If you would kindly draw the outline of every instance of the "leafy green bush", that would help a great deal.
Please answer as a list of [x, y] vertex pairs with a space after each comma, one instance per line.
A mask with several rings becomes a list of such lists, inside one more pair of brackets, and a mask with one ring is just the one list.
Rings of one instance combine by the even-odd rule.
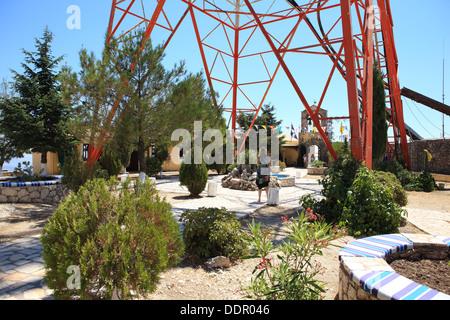
[[311, 166], [317, 168], [325, 167], [324, 166], [325, 163], [324, 162], [319, 160], [315, 160], [315, 161], [311, 163]]
[[413, 175], [413, 178], [411, 182], [405, 186], [405, 189], [409, 191], [418, 191], [431, 192], [437, 189], [437, 185], [434, 178], [430, 173], [426, 171], [422, 171], [421, 173], [417, 175]]
[[225, 256], [231, 258], [236, 258], [240, 256], [245, 248], [244, 233], [240, 228], [240, 224], [236, 217], [235, 213], [228, 213], [225, 208], [207, 208], [203, 207], [196, 210], [187, 210], [180, 216], [180, 221], [184, 222], [183, 237], [185, 244], [186, 254], [201, 258], [208, 258], [218, 256]]
[[180, 167], [179, 172], [179, 180], [181, 185], [187, 187], [191, 195], [197, 196], [204, 191], [207, 183], [208, 177], [208, 171], [207, 167], [205, 163], [199, 164], [187, 164], [183, 162]]
[[[108, 181], [101, 179], [90, 180], [75, 193], [60, 205], [44, 228], [41, 239], [43, 246], [43, 257], [46, 270], [45, 283], [53, 290], [55, 299], [68, 299], [76, 297], [83, 299], [110, 299], [115, 289], [119, 291], [122, 299], [132, 298], [132, 291], [139, 295], [145, 295], [155, 290], [161, 272], [178, 262], [183, 253], [183, 244], [178, 223], [173, 217], [170, 204], [161, 199], [153, 185], [148, 181], [141, 185], [137, 180], [134, 188], [129, 187], [130, 179], [125, 183], [123, 188], [119, 189], [116, 177]], [[80, 283], [76, 286], [71, 281], [68, 268], [73, 266], [79, 268]]]
[[162, 171], [162, 166], [161, 162], [158, 158], [154, 157], [148, 157], [146, 160], [146, 174], [149, 176], [154, 176]]
[[87, 162], [81, 160], [80, 155], [76, 149], [70, 154], [66, 156], [64, 162], [63, 166], [61, 168], [62, 179], [62, 183], [72, 191], [76, 192], [88, 181], [92, 179], [99, 178], [108, 178], [108, 174], [106, 170], [102, 170], [98, 161], [94, 166], [90, 167], [88, 166]]
[[324, 216], [327, 221], [332, 222], [337, 222], [341, 221], [343, 207], [347, 197], [347, 192], [353, 183], [356, 175], [362, 165], [355, 159], [349, 155], [345, 155], [330, 163], [329, 167], [325, 170], [323, 179], [318, 181], [323, 187], [321, 194], [324, 198], [317, 200], [311, 195], [307, 195], [300, 198], [300, 204], [305, 208], [309, 208], [318, 213]]
[[[312, 262], [315, 255], [322, 255], [322, 250], [331, 245], [330, 242], [346, 235], [346, 228], [339, 228], [325, 223], [321, 216], [317, 215], [311, 210], [304, 210], [297, 219], [289, 219], [283, 216], [282, 221], [288, 229], [288, 237], [290, 241], [284, 241], [277, 245], [274, 243], [273, 230], [261, 228], [261, 223], [257, 224], [253, 221], [249, 226], [250, 233], [246, 240], [250, 249], [246, 258], [261, 258], [252, 273], [257, 275], [251, 281], [250, 285], [243, 287], [244, 291], [248, 293], [247, 298], [256, 299], [283, 300], [317, 300], [321, 298], [321, 293], [325, 292], [323, 283], [317, 279], [317, 275], [323, 270], [317, 265]], [[275, 253], [277, 258], [275, 263]]]
[[390, 188], [377, 181], [375, 174], [366, 167], [362, 167], [359, 171], [351, 187], [349, 188], [347, 197], [342, 214], [343, 221], [345, 221], [350, 233], [354, 235], [365, 234], [363, 235], [371, 236], [379, 234], [396, 233], [401, 222], [403, 210], [395, 203], [392, 191]]
[[391, 161], [387, 161], [383, 162], [377, 162], [375, 165], [375, 170], [379, 171], [388, 172], [389, 172], [395, 175], [400, 182], [403, 187], [404, 187], [409, 184], [414, 180], [414, 176], [411, 172], [406, 169], [404, 165], [397, 161], [389, 162]]
[[122, 168], [121, 160], [120, 157], [119, 153], [111, 149], [105, 149], [99, 159], [99, 163], [102, 169], [107, 171], [108, 175], [108, 177], [116, 176], [121, 172]]
[[408, 202], [408, 198], [406, 193], [403, 187], [400, 182], [393, 173], [380, 171], [373, 171], [374, 176], [375, 174], [376, 181], [388, 187], [392, 190], [393, 197], [396, 204], [402, 207], [406, 206]]
[[286, 163], [282, 161], [280, 161], [279, 167], [280, 165], [280, 170], [283, 171], [286, 169]]
[[328, 222], [342, 223], [348, 226], [350, 232], [355, 235], [361, 233], [370, 235], [383, 233], [388, 230], [397, 231], [401, 218], [402, 211], [399, 205], [406, 205], [407, 198], [405, 193], [393, 175], [382, 173], [377, 174], [366, 167], [350, 156], [343, 156], [329, 165], [325, 172], [324, 178], [318, 182], [324, 187], [321, 192], [322, 198], [317, 200], [311, 193], [300, 198], [300, 204], [305, 208], [309, 208], [324, 216]]

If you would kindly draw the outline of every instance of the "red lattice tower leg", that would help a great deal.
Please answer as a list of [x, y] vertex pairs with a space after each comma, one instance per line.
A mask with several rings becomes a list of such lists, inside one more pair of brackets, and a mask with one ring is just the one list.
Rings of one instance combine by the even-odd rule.
[[[201, 1], [177, 0], [166, 1], [160, 0], [113, 0], [108, 31], [109, 37], [118, 36], [119, 30], [126, 33], [135, 28], [145, 26], [146, 32], [145, 41], [157, 34], [166, 33], [165, 47], [169, 46], [175, 32], [187, 22], [192, 24], [198, 49], [203, 63], [205, 74], [213, 96], [217, 89], [220, 94], [220, 101], [215, 99], [216, 105], [222, 105], [231, 114], [229, 122], [231, 129], [238, 129], [237, 117], [240, 113], [249, 112], [254, 114], [252, 127], [268, 95], [280, 70], [286, 75], [293, 90], [299, 99], [299, 103], [307, 112], [332, 156], [338, 158], [322, 125], [324, 121], [340, 119], [350, 120], [351, 149], [354, 156], [372, 167], [372, 135], [373, 63], [376, 58], [386, 78], [386, 86], [395, 144], [389, 146], [409, 164], [409, 158], [398, 79], [398, 65], [393, 36], [393, 24], [388, 0], [379, 0], [376, 5], [373, 0], [289, 0], [285, 1], [261, 0], [205, 0]], [[293, 62], [308, 56], [323, 57], [330, 68], [325, 81], [316, 84], [322, 90], [316, 112], [311, 109], [311, 99], [302, 87], [303, 81]], [[337, 116], [324, 118], [319, 115], [335, 74], [343, 78], [347, 89], [348, 109]], [[255, 74], [243, 71], [250, 64], [255, 65]], [[293, 113], [300, 115], [301, 110], [293, 109]], [[117, 112], [113, 105], [111, 115]], [[173, 13], [178, 13], [178, 17], [173, 18]], [[126, 21], [135, 20], [126, 26]], [[379, 21], [379, 29], [374, 21]]]

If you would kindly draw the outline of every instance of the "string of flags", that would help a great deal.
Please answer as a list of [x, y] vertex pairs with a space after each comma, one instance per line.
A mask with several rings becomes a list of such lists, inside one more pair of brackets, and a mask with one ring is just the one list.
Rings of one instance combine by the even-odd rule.
[[[276, 129], [274, 126], [270, 126], [260, 125], [263, 129], [267, 130], [267, 126], [268, 127], [273, 131], [278, 130], [280, 134], [282, 131], [282, 127], [280, 126], [279, 125]], [[256, 125], [253, 126], [257, 129], [258, 129], [258, 126]]]

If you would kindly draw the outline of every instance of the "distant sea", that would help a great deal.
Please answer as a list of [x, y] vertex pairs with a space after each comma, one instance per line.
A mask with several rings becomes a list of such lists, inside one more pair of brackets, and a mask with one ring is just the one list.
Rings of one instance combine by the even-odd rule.
[[32, 154], [25, 154], [23, 158], [15, 158], [8, 162], [3, 165], [3, 170], [14, 171], [14, 170], [18, 165], [18, 164], [23, 162], [25, 161], [29, 161], [31, 166], [32, 166]]

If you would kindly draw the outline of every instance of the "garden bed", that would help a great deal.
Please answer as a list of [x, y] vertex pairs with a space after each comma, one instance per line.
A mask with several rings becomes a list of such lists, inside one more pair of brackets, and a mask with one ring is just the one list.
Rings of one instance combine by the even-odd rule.
[[[339, 299], [344, 300], [449, 300], [450, 296], [446, 292], [440, 291], [441, 287], [435, 285], [444, 281], [443, 285], [448, 287], [448, 265], [450, 238], [445, 236], [434, 236], [421, 234], [399, 233], [382, 235], [359, 239], [345, 246], [339, 253], [339, 259], [341, 260], [339, 282]], [[436, 262], [442, 266], [438, 271], [435, 267]], [[411, 265], [408, 261], [415, 261], [415, 265]], [[397, 271], [392, 267], [397, 266]]]
[[308, 167], [307, 171], [308, 175], [318, 175], [322, 176], [327, 168], [325, 167]]
[[396, 272], [409, 279], [416, 282], [446, 294], [450, 296], [450, 270], [449, 259], [439, 260], [432, 260], [426, 259], [414, 261], [405, 259], [399, 259], [393, 261], [390, 265]]

